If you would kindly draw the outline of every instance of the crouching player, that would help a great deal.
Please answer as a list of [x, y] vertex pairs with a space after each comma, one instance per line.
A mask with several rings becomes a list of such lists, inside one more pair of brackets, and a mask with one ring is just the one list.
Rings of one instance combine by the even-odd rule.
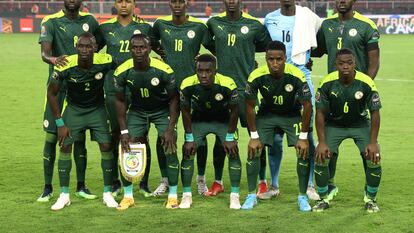
[[[148, 140], [146, 136], [151, 123], [155, 124], [158, 132], [158, 137], [163, 147], [163, 151], [157, 151], [157, 153], [165, 153], [167, 160], [167, 172], [170, 188], [166, 208], [172, 209], [178, 208], [177, 191], [179, 164], [176, 152], [176, 135], [175, 128], [179, 112], [178, 107], [179, 98], [175, 85], [175, 81], [173, 71], [168, 65], [157, 59], [148, 57], [151, 51], [150, 38], [143, 34], [136, 34], [131, 37], [129, 45], [129, 50], [131, 51], [132, 59], [127, 60], [115, 70], [114, 77], [115, 88], [117, 89], [116, 100], [116, 105], [119, 125], [121, 130], [121, 144], [124, 151], [129, 151], [129, 142], [140, 143], [144, 143]], [[124, 188], [124, 197], [118, 208], [120, 210], [125, 210], [134, 205], [133, 192], [133, 188], [132, 183], [121, 177]], [[125, 101], [125, 92], [127, 88], [131, 91], [131, 103], [127, 112]]]
[[[248, 180], [249, 194], [241, 209], [252, 209], [257, 202], [255, 191], [260, 167], [260, 158], [261, 151], [264, 145], [269, 146], [273, 145], [274, 136], [277, 131], [283, 131], [287, 136], [288, 146], [295, 146], [297, 154], [297, 171], [299, 182], [299, 190], [298, 203], [300, 211], [311, 211], [306, 193], [308, 185], [309, 175], [309, 158], [308, 154], [309, 144], [307, 137], [310, 123], [312, 107], [311, 98], [311, 93], [303, 72], [298, 68], [290, 64], [286, 64], [286, 52], [285, 45], [279, 41], [274, 41], [269, 43], [266, 51], [266, 57], [267, 65], [258, 68], [251, 73], [245, 91], [248, 126], [251, 133], [248, 148], [248, 156], [246, 167]], [[254, 110], [257, 97], [259, 91], [263, 97], [257, 113], [257, 118]]]
[[192, 201], [191, 185], [194, 168], [194, 156], [199, 146], [204, 146], [206, 136], [210, 133], [215, 134], [220, 140], [224, 147], [226, 154], [229, 155], [229, 169], [231, 185], [230, 204], [230, 209], [240, 209], [239, 192], [239, 188], [241, 173], [241, 163], [238, 151], [238, 147], [234, 135], [236, 130], [238, 117], [238, 96], [237, 87], [234, 81], [229, 77], [224, 76], [216, 72], [216, 68], [217, 62], [214, 56], [207, 54], [203, 54], [196, 58], [196, 74], [185, 79], [182, 83], [180, 89], [181, 108], [184, 128], [185, 130], [185, 142], [183, 146], [183, 157], [181, 167], [181, 176], [183, 187], [183, 195], [180, 208], [190, 208]]
[[[371, 78], [361, 72], [355, 70], [355, 57], [352, 51], [348, 49], [343, 49], [338, 51], [336, 58], [337, 71], [331, 73], [320, 81], [320, 85], [316, 95], [316, 126], [319, 144], [316, 149], [315, 162], [315, 178], [321, 200], [313, 207], [313, 211], [319, 212], [323, 211], [329, 207], [328, 186], [330, 176], [329, 171], [329, 162], [331, 157], [338, 153], [338, 149], [342, 141], [348, 138], [352, 138], [365, 159], [367, 164], [367, 168], [365, 173], [366, 183], [365, 194], [364, 198], [366, 210], [370, 213], [378, 212], [379, 209], [376, 203], [376, 196], [380, 182], [382, 172], [380, 162], [381, 158], [377, 139], [379, 131], [380, 121], [379, 109], [381, 108], [381, 104], [379, 95], [376, 86]], [[368, 117], [368, 110], [370, 113], [370, 121]]]
[[[56, 202], [51, 208], [53, 210], [59, 210], [70, 204], [69, 191], [69, 185], [70, 173], [72, 165], [71, 156], [73, 142], [83, 137], [86, 129], [91, 130], [91, 138], [99, 143], [101, 154], [101, 165], [103, 173], [104, 185], [103, 202], [109, 207], [115, 208], [118, 205], [112, 196], [111, 189], [114, 158], [112, 154], [111, 144], [111, 137], [108, 122], [108, 118], [104, 103], [104, 90], [103, 92], [104, 80], [103, 78], [110, 69], [112, 65], [112, 59], [111, 55], [94, 53], [97, 48], [95, 37], [89, 33], [84, 33], [79, 37], [76, 47], [78, 54], [67, 57], [68, 61], [66, 65], [59, 67], [55, 67], [49, 83], [47, 97], [53, 113], [56, 119], [56, 124], [58, 128], [58, 137], [60, 148], [60, 152], [58, 164], [61, 194]], [[67, 105], [62, 114], [58, 104], [57, 95], [63, 82], [67, 83]]]

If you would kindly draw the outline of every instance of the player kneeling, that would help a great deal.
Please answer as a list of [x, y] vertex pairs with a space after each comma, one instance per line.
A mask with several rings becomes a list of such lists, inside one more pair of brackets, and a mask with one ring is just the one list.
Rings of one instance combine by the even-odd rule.
[[183, 146], [183, 157], [181, 167], [181, 176], [183, 187], [183, 195], [180, 208], [190, 208], [192, 201], [191, 185], [194, 168], [194, 156], [198, 147], [203, 146], [204, 138], [211, 133], [215, 135], [223, 144], [226, 154], [229, 155], [229, 169], [231, 185], [230, 204], [230, 209], [240, 209], [239, 194], [239, 189], [241, 173], [241, 163], [238, 152], [237, 142], [234, 135], [236, 130], [238, 117], [238, 98], [237, 87], [233, 79], [222, 75], [216, 72], [216, 58], [211, 55], [205, 54], [199, 56], [196, 60], [196, 74], [185, 79], [182, 83], [180, 88], [181, 108], [184, 128], [185, 130], [185, 142]]
[[[371, 213], [378, 212], [379, 209], [376, 203], [376, 196], [380, 182], [382, 170], [381, 170], [379, 145], [377, 140], [380, 122], [380, 117], [379, 110], [381, 106], [380, 98], [375, 84], [370, 77], [356, 70], [355, 56], [351, 50], [347, 49], [341, 49], [336, 56], [336, 65], [338, 71], [331, 73], [320, 81], [320, 85], [317, 92], [316, 99], [316, 126], [319, 144], [316, 149], [315, 162], [315, 178], [321, 200], [313, 207], [313, 211], [319, 212], [323, 211], [329, 207], [328, 183], [330, 178], [329, 169], [329, 162], [331, 157], [338, 153], [338, 149], [342, 141], [348, 138], [353, 139], [361, 153], [365, 158], [367, 165], [366, 174], [366, 183], [364, 200], [366, 210]], [[370, 113], [370, 120], [368, 117], [368, 110]]]
[[[68, 63], [62, 67], [55, 67], [49, 83], [47, 97], [53, 113], [56, 119], [56, 124], [58, 128], [58, 137], [60, 148], [60, 152], [58, 165], [60, 184], [60, 190], [61, 194], [56, 202], [51, 208], [53, 210], [59, 210], [70, 204], [69, 191], [69, 181], [72, 164], [71, 158], [72, 146], [74, 142], [83, 138], [85, 130], [89, 129], [91, 132], [91, 138], [99, 143], [102, 158], [101, 163], [104, 181], [104, 185], [103, 202], [109, 207], [114, 208], [118, 205], [112, 196], [111, 189], [113, 177], [112, 173], [114, 158], [112, 154], [111, 141], [111, 137], [108, 122], [108, 118], [104, 103], [104, 78], [106, 72], [110, 70], [112, 63], [112, 59], [111, 55], [94, 53], [97, 47], [95, 37], [89, 33], [85, 33], [80, 36], [76, 46], [78, 54], [67, 57]], [[67, 105], [62, 116], [58, 105], [57, 96], [62, 85], [67, 85]]]

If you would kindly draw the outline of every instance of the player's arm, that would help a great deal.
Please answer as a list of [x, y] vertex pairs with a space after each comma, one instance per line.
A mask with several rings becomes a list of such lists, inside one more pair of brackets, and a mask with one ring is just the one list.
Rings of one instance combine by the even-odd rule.
[[234, 157], [238, 155], [238, 149], [237, 142], [235, 139], [235, 132], [237, 127], [238, 117], [239, 106], [238, 105], [238, 93], [236, 87], [231, 93], [230, 98], [230, 102], [229, 107], [230, 117], [228, 127], [228, 132], [226, 135], [225, 142], [223, 143], [224, 149], [226, 154], [231, 155], [229, 156]]
[[126, 123], [126, 111], [127, 109], [125, 97], [126, 81], [126, 72], [119, 74], [117, 69], [114, 74], [114, 85], [116, 90], [115, 101], [115, 106], [117, 115], [117, 119], [119, 124], [121, 134], [120, 139], [121, 145], [123, 150], [126, 152], [130, 151], [129, 143], [130, 139], [129, 134]]
[[259, 32], [257, 33], [255, 38], [256, 52], [265, 52], [267, 46], [269, 42], [273, 41], [272, 40], [268, 31], [264, 25], [259, 25], [261, 26]]
[[248, 129], [250, 133], [250, 139], [248, 145], [248, 155], [249, 159], [253, 159], [256, 156], [260, 154], [263, 147], [259, 139], [259, 135], [257, 131], [256, 124], [256, 115], [254, 110], [255, 108], [257, 97], [258, 92], [258, 88], [256, 86], [253, 82], [249, 82], [246, 86], [245, 94], [246, 98], [245, 102], [246, 106], [246, 116], [248, 125]]
[[301, 103], [303, 107], [302, 120], [301, 132], [299, 134], [299, 138], [297, 142], [295, 147], [297, 151], [298, 155], [299, 154], [305, 159], [307, 158], [309, 151], [309, 146], [308, 135], [310, 127], [310, 123], [312, 111], [312, 104], [311, 99], [312, 97], [311, 92], [309, 86], [306, 81], [304, 76], [303, 75], [303, 80], [305, 80], [300, 83], [297, 93], [298, 99], [300, 103]]
[[325, 162], [325, 158], [329, 157], [330, 153], [329, 148], [326, 142], [325, 133], [325, 114], [327, 113], [329, 104], [328, 101], [327, 96], [324, 91], [320, 88], [319, 88], [316, 94], [315, 100], [316, 104], [316, 113], [315, 120], [316, 118], [315, 124], [317, 132], [318, 140], [318, 144], [315, 150], [315, 160], [318, 164], [322, 164]]
[[55, 118], [55, 122], [58, 129], [58, 138], [59, 146], [62, 147], [63, 145], [64, 140], [70, 136], [69, 128], [66, 127], [62, 118], [61, 114], [61, 110], [58, 103], [58, 98], [57, 96], [60, 90], [60, 86], [62, 81], [62, 73], [56, 71], [55, 70], [50, 78], [47, 91], [47, 101], [51, 108], [51, 110]]
[[42, 60], [46, 63], [59, 67], [65, 66], [67, 63], [68, 62], [66, 58], [67, 56], [68, 55], [64, 55], [57, 57], [53, 56], [52, 53], [52, 42], [44, 41], [42, 42], [41, 43], [41, 54]]
[[175, 153], [177, 148], [176, 141], [177, 141], [175, 129], [177, 122], [179, 114], [179, 110], [178, 106], [179, 102], [179, 97], [177, 92], [175, 88], [173, 89], [168, 90], [168, 94], [170, 99], [169, 106], [169, 124], [167, 129], [163, 136], [161, 138], [161, 143], [164, 147], [168, 154], [171, 153]]
[[377, 42], [373, 43], [368, 44], [368, 66], [367, 75], [371, 77], [374, 80], [378, 72], [380, 64], [380, 52], [379, 47]]
[[[365, 154], [366, 158], [371, 160], [372, 162], [376, 164], [380, 162], [381, 158], [381, 156], [378, 142], [377, 140], [379, 132], [380, 124], [380, 113], [379, 111], [381, 107], [381, 103], [379, 95], [376, 91], [370, 93], [370, 95], [367, 99], [369, 100], [368, 105], [371, 117], [371, 122], [370, 141], [365, 150]], [[373, 89], [374, 88], [376, 88], [374, 83]]]
[[326, 46], [325, 36], [324, 35], [323, 28], [321, 27], [318, 32], [317, 35], [317, 48], [313, 48], [311, 51], [311, 57], [321, 57], [325, 54], [327, 53]]
[[180, 100], [183, 126], [185, 131], [185, 141], [183, 145], [183, 156], [188, 159], [189, 158], [196, 153], [196, 147], [193, 133], [192, 132], [191, 110], [191, 101], [186, 89], [180, 91]]

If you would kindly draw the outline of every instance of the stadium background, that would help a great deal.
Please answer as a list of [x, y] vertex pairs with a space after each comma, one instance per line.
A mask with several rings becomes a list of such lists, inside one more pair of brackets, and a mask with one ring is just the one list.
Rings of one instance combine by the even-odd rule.
[[[40, 59], [40, 47], [37, 43], [40, 22], [43, 16], [61, 10], [62, 1], [0, 1], [0, 106], [0, 220], [0, 232], [92, 232], [136, 231], [141, 232], [186, 232], [190, 231], [207, 232], [293, 232], [413, 232], [412, 223], [414, 204], [412, 200], [414, 173], [413, 149], [414, 115], [412, 94], [414, 90], [414, 69], [412, 65], [414, 36], [401, 34], [414, 34], [414, 1], [357, 1], [355, 6], [357, 10], [373, 19], [381, 31], [381, 66], [376, 81], [381, 94], [383, 104], [381, 129], [379, 139], [382, 147], [384, 175], [379, 194], [380, 214], [368, 215], [363, 211], [362, 198], [363, 175], [361, 162], [352, 141], [346, 141], [341, 147], [341, 156], [339, 160], [337, 177], [340, 193], [330, 210], [322, 214], [303, 214], [296, 211], [296, 176], [293, 151], [286, 147], [282, 165], [281, 178], [282, 196], [270, 201], [260, 202], [258, 208], [249, 212], [228, 210], [228, 192], [213, 199], [206, 199], [198, 196], [194, 196], [194, 208], [189, 210], [167, 211], [163, 206], [166, 197], [145, 199], [135, 191], [137, 206], [124, 213], [106, 209], [99, 200], [91, 201], [80, 200], [72, 195], [72, 205], [59, 213], [50, 212], [51, 203], [43, 204], [34, 202], [41, 191], [43, 178], [41, 153], [44, 135], [41, 128], [47, 67]], [[101, 195], [101, 175], [97, 145], [88, 142], [89, 157], [87, 180], [88, 185], [94, 193]], [[141, 16], [151, 22], [160, 15], [169, 14], [168, 1], [136, 1]], [[259, 18], [279, 7], [278, 0], [270, 1], [243, 1], [250, 13]], [[206, 19], [205, 8], [208, 3], [216, 14], [224, 9], [221, 1], [190, 1], [189, 14]], [[87, 2], [86, 6], [100, 21], [112, 17], [112, 1]], [[307, 5], [324, 18], [333, 6], [333, 1], [296, 1], [303, 5]], [[315, 59], [313, 77], [315, 84], [326, 72], [326, 57]], [[158, 165], [154, 154], [149, 187], [155, 188], [159, 180]], [[247, 134], [242, 132], [240, 146], [242, 161], [246, 160]], [[213, 180], [212, 161], [210, 152], [207, 170], [207, 181]], [[242, 201], [247, 188], [245, 169], [242, 178]], [[58, 188], [58, 179], [55, 167], [54, 188]], [[224, 176], [225, 186], [229, 187], [228, 177], [225, 169]], [[263, 54], [257, 54], [260, 65], [264, 63]], [[73, 192], [75, 179], [72, 171], [71, 190]], [[156, 135], [152, 132], [150, 141], [154, 144]], [[38, 7], [38, 12], [31, 12], [35, 3]], [[177, 144], [182, 145], [182, 137]]]

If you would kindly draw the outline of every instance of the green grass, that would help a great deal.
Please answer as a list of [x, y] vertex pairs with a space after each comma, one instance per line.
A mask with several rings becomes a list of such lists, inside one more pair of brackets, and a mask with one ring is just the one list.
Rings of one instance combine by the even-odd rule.
[[[342, 144], [336, 180], [341, 192], [332, 203], [332, 208], [324, 213], [300, 213], [297, 209], [297, 182], [293, 149], [285, 148], [281, 174], [281, 197], [268, 201], [261, 201], [253, 211], [233, 211], [228, 208], [228, 198], [229, 190], [215, 198], [207, 199], [194, 195], [194, 208], [187, 210], [166, 210], [163, 206], [166, 197], [145, 199], [136, 190], [135, 195], [137, 206], [125, 212], [120, 212], [104, 207], [100, 200], [87, 201], [78, 199], [73, 195], [76, 178], [73, 170], [71, 182], [72, 205], [59, 212], [50, 211], [51, 203], [39, 203], [35, 201], [43, 187], [42, 154], [44, 135], [42, 128], [42, 115], [47, 74], [47, 66], [40, 60], [40, 48], [37, 42], [37, 34], [20, 34], [8, 35], [0, 34], [0, 42], [2, 49], [0, 56], [0, 117], [1, 127], [0, 140], [1, 144], [0, 155], [0, 226], [1, 232], [108, 232], [132, 230], [142, 232], [225, 232], [285, 232], [289, 231], [330, 232], [411, 232], [414, 204], [412, 200], [414, 175], [412, 153], [413, 149], [414, 115], [412, 94], [414, 93], [414, 68], [412, 64], [414, 36], [383, 36], [381, 40], [381, 68], [376, 80], [383, 102], [381, 129], [379, 139], [382, 151], [383, 176], [378, 199], [382, 211], [377, 214], [368, 214], [364, 211], [362, 202], [364, 178], [361, 160], [356, 147], [350, 140]], [[87, 172], [87, 184], [94, 193], [101, 195], [102, 179], [98, 146], [94, 143], [88, 143], [89, 161]], [[326, 57], [315, 60], [314, 67], [315, 84], [326, 71]], [[156, 156], [153, 156], [152, 171], [150, 179], [150, 187], [154, 189], [158, 185], [159, 173]], [[240, 146], [242, 161], [246, 161], [247, 135], [242, 131]], [[210, 184], [213, 178], [213, 167], [210, 152], [207, 170], [207, 177]], [[241, 187], [242, 201], [247, 191], [246, 173], [244, 168]], [[224, 169], [225, 187], [229, 188], [227, 168]], [[56, 171], [53, 185], [58, 191], [58, 179]], [[151, 144], [155, 143], [154, 130], [151, 131]], [[258, 61], [263, 64], [263, 57], [258, 56]], [[184, 131], [180, 125], [179, 136]], [[177, 144], [182, 145], [182, 137]]]

